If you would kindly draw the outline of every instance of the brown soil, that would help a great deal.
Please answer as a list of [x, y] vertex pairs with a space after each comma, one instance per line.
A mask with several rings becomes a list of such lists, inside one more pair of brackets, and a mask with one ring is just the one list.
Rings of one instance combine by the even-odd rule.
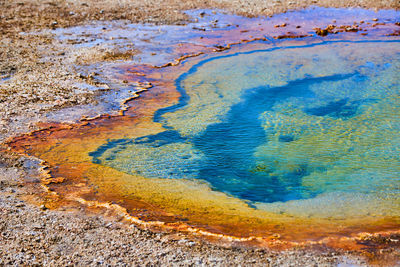
[[[185, 24], [191, 19], [180, 10], [199, 8], [217, 8], [247, 16], [270, 15], [292, 9], [316, 5], [330, 7], [354, 7], [399, 9], [399, 0], [360, 0], [356, 1], [308, 0], [291, 1], [287, 0], [264, 1], [258, 0], [190, 0], [186, 1], [170, 0], [118, 1], [104, 0], [98, 1], [52, 0], [44, 1], [24, 0], [16, 1], [0, 0], [0, 143], [9, 137], [39, 128], [36, 123], [42, 120], [47, 112], [65, 107], [96, 102], [96, 92], [76, 87], [78, 83], [88, 83], [99, 87], [103, 86], [91, 81], [91, 77], [79, 73], [74, 67], [74, 63], [92, 64], [98, 61], [124, 59], [140, 52], [134, 47], [129, 51], [102, 49], [94, 51], [92, 56], [77, 57], [73, 59], [65, 57], [50, 34], [22, 34], [29, 32], [84, 24], [94, 20], [128, 20], [132, 22], [149, 22], [157, 24]], [[0, 244], [0, 265], [96, 265], [100, 264], [181, 265], [237, 265], [306, 266], [314, 265], [329, 266], [339, 263], [366, 264], [364, 260], [355, 255], [341, 254], [323, 248], [319, 251], [294, 250], [278, 252], [240, 248], [233, 244], [228, 248], [181, 236], [175, 233], [154, 233], [121, 223], [116, 220], [107, 219], [107, 214], [88, 214], [76, 208], [65, 211], [48, 210], [39, 204], [41, 200], [31, 193], [43, 191], [37, 178], [37, 166], [31, 164], [29, 159], [6, 153], [0, 153]], [[399, 255], [399, 251], [393, 250], [383, 261], [389, 264]]]

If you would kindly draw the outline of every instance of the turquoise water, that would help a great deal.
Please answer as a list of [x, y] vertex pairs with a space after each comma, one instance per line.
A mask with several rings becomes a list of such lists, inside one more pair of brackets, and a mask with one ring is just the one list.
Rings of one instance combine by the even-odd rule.
[[400, 178], [400, 41], [334, 41], [301, 46], [284, 46], [206, 58], [176, 79], [176, 87], [182, 95], [178, 104], [158, 111], [153, 120], [162, 124], [165, 131], [158, 134], [134, 139], [111, 140], [92, 153], [93, 162], [111, 167], [130, 174], [139, 174], [149, 178], [184, 179], [195, 179], [206, 182], [213, 189], [253, 203], [285, 202], [290, 200], [311, 199], [323, 194], [332, 193], [362, 194], [372, 198], [399, 197]]

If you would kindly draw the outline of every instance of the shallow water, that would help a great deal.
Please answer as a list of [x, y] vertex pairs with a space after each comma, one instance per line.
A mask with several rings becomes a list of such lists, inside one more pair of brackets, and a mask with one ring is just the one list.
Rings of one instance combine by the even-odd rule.
[[[104, 63], [94, 66], [115, 84], [124, 81], [125, 89], [119, 92], [111, 90], [101, 98], [100, 110], [118, 109], [120, 99], [146, 89], [138, 98], [123, 102], [124, 110], [74, 123], [51, 124], [49, 128], [18, 137], [8, 143], [12, 150], [42, 159], [46, 168], [43, 186], [50, 191], [46, 206], [69, 205], [74, 201], [93, 207], [109, 210], [137, 223], [209, 236], [254, 242], [262, 246], [288, 247], [306, 242], [318, 241], [333, 247], [358, 250], [369, 245], [361, 245], [362, 233], [391, 233], [398, 231], [400, 223], [399, 165], [399, 91], [400, 41], [396, 35], [398, 12], [333, 9], [318, 8], [279, 15], [272, 18], [246, 18], [209, 12], [200, 21], [184, 26], [162, 26], [158, 32], [156, 25], [129, 25], [120, 21], [103, 31], [99, 25], [66, 29], [70, 37], [79, 39], [91, 33], [94, 39], [110, 40], [111, 46], [125, 35], [129, 40], [149, 33], [149, 47], [143, 40], [143, 64], [135, 61]], [[343, 31], [323, 37], [316, 36], [314, 27], [325, 27], [337, 18], [338, 29], [343, 29], [357, 23], [359, 32]], [[151, 51], [162, 39], [163, 43], [154, 59]], [[148, 65], [160, 61], [159, 68]], [[219, 18], [218, 26], [211, 21]], [[166, 58], [174, 60], [165, 65]], [[113, 32], [112, 26], [122, 30]], [[285, 27], [274, 27], [285, 22]]]
[[392, 204], [398, 203], [400, 184], [400, 142], [398, 133], [400, 129], [400, 80], [398, 76], [400, 64], [400, 47], [397, 41], [380, 41], [336, 42], [275, 48], [210, 58], [200, 62], [178, 78], [175, 84], [182, 94], [179, 104], [157, 111], [153, 120], [164, 124], [165, 132], [133, 139], [113, 140], [92, 154], [94, 162], [132, 174], [139, 174], [149, 178], [188, 179], [199, 179], [207, 182], [214, 189], [251, 202], [251, 204], [314, 198], [322, 194], [333, 193], [346, 197], [349, 192], [356, 198], [386, 198], [393, 195]]

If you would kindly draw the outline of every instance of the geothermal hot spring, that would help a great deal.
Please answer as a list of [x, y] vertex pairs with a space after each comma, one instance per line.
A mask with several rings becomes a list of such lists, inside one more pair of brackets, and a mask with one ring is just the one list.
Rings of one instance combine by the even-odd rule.
[[[57, 193], [53, 203], [76, 201], [92, 206], [115, 208], [137, 222], [208, 235], [225, 237], [264, 244], [320, 241], [338, 243], [345, 238], [356, 238], [362, 233], [398, 231], [400, 222], [400, 39], [389, 29], [396, 29], [394, 13], [380, 26], [372, 26], [368, 36], [350, 31], [321, 37], [309, 35], [306, 25], [301, 35], [273, 37], [264, 34], [258, 39], [254, 28], [249, 27], [255, 38], [215, 52], [208, 52], [205, 43], [198, 55], [185, 58], [177, 63], [155, 68], [148, 64], [119, 67], [119, 75], [129, 81], [148, 85], [138, 98], [129, 101], [123, 114], [81, 121], [74, 124], [56, 124], [47, 129], [17, 138], [10, 143], [11, 148], [43, 159], [47, 172], [44, 180], [48, 189]], [[220, 29], [212, 34], [214, 39], [225, 37]], [[234, 28], [224, 29], [232, 40]], [[262, 25], [253, 19], [249, 25]], [[357, 12], [346, 14], [354, 16]], [[335, 16], [341, 16], [337, 10]]]
[[340, 199], [355, 202], [370, 202], [366, 200], [390, 198], [399, 191], [400, 114], [399, 105], [399, 56], [400, 48], [398, 42], [342, 42], [338, 41], [300, 46], [288, 46], [215, 57], [197, 63], [175, 81], [177, 89], [182, 95], [177, 104], [157, 110], [154, 115], [154, 121], [162, 124], [163, 131], [137, 138], [111, 140], [90, 154], [94, 163], [110, 167], [131, 174], [139, 174], [149, 178], [204, 180], [213, 189], [247, 201], [249, 205], [262, 208], [270, 203], [297, 200], [304, 203], [318, 202], [319, 207], [311, 211], [309, 205], [296, 206], [295, 213], [306, 213], [338, 215], [376, 213], [382, 215], [392, 210], [392, 205], [369, 210], [364, 204], [341, 207]]

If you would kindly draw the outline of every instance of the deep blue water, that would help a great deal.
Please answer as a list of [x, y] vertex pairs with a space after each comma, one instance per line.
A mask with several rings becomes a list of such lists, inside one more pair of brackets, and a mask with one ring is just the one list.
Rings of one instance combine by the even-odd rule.
[[[217, 190], [227, 192], [240, 198], [260, 202], [267, 202], [284, 201], [302, 198], [301, 178], [308, 173], [306, 166], [299, 170], [288, 174], [285, 179], [254, 171], [255, 165], [254, 153], [256, 148], [266, 142], [266, 134], [259, 117], [261, 113], [271, 109], [275, 103], [290, 97], [300, 95], [305, 98], [311, 98], [315, 95], [309, 90], [310, 86], [324, 82], [333, 82], [351, 78], [354, 75], [336, 75], [320, 78], [309, 78], [293, 81], [282, 87], [260, 87], [247, 90], [242, 97], [242, 101], [232, 107], [228, 113], [225, 120], [221, 123], [210, 125], [203, 134], [195, 138], [193, 142], [196, 148], [203, 152], [207, 159], [199, 173], [199, 178], [207, 181]], [[282, 136], [281, 141], [286, 142], [290, 141], [291, 136]], [[332, 106], [320, 107], [330, 113]], [[334, 110], [339, 113], [343, 106], [337, 105]]]
[[[220, 123], [211, 124], [199, 135], [192, 137], [183, 137], [175, 130], [167, 125], [163, 118], [164, 114], [178, 110], [188, 104], [190, 100], [182, 84], [187, 77], [197, 71], [198, 67], [211, 60], [207, 60], [196, 65], [176, 80], [176, 86], [181, 95], [179, 103], [170, 107], [164, 108], [157, 111], [154, 117], [154, 121], [163, 123], [165, 131], [154, 135], [144, 136], [133, 140], [129, 139], [111, 140], [89, 155], [93, 157], [93, 162], [101, 164], [114, 160], [114, 156], [110, 156], [105, 159], [100, 158], [108, 150], [117, 148], [116, 152], [124, 150], [126, 145], [141, 144], [154, 148], [174, 143], [191, 143], [196, 150], [201, 152], [204, 158], [200, 165], [192, 169], [188, 168], [183, 171], [195, 173], [196, 179], [200, 179], [208, 182], [214, 190], [225, 192], [239, 198], [256, 202], [269, 202], [284, 201], [312, 197], [319, 193], [318, 191], [306, 192], [307, 188], [302, 185], [302, 178], [310, 173], [307, 164], [302, 165], [294, 171], [288, 172], [281, 177], [272, 174], [267, 170], [258, 171], [254, 155], [256, 148], [266, 143], [268, 137], [262, 123], [261, 114], [273, 108], [275, 104], [286, 100], [292, 97], [300, 97], [304, 99], [314, 99], [316, 94], [309, 88], [322, 83], [328, 83], [332, 84], [349, 81], [355, 84], [367, 81], [367, 77], [357, 72], [349, 74], [340, 74], [322, 77], [315, 77], [307, 76], [303, 79], [291, 81], [286, 86], [274, 87], [262, 86], [246, 90], [242, 95], [239, 103], [232, 105]], [[340, 100], [333, 99], [322, 106], [306, 108], [302, 110], [307, 114], [315, 116], [326, 116], [345, 120], [355, 115], [362, 101], [352, 101], [343, 96]], [[278, 141], [284, 143], [289, 143], [295, 141], [295, 136], [289, 135], [280, 135]]]

